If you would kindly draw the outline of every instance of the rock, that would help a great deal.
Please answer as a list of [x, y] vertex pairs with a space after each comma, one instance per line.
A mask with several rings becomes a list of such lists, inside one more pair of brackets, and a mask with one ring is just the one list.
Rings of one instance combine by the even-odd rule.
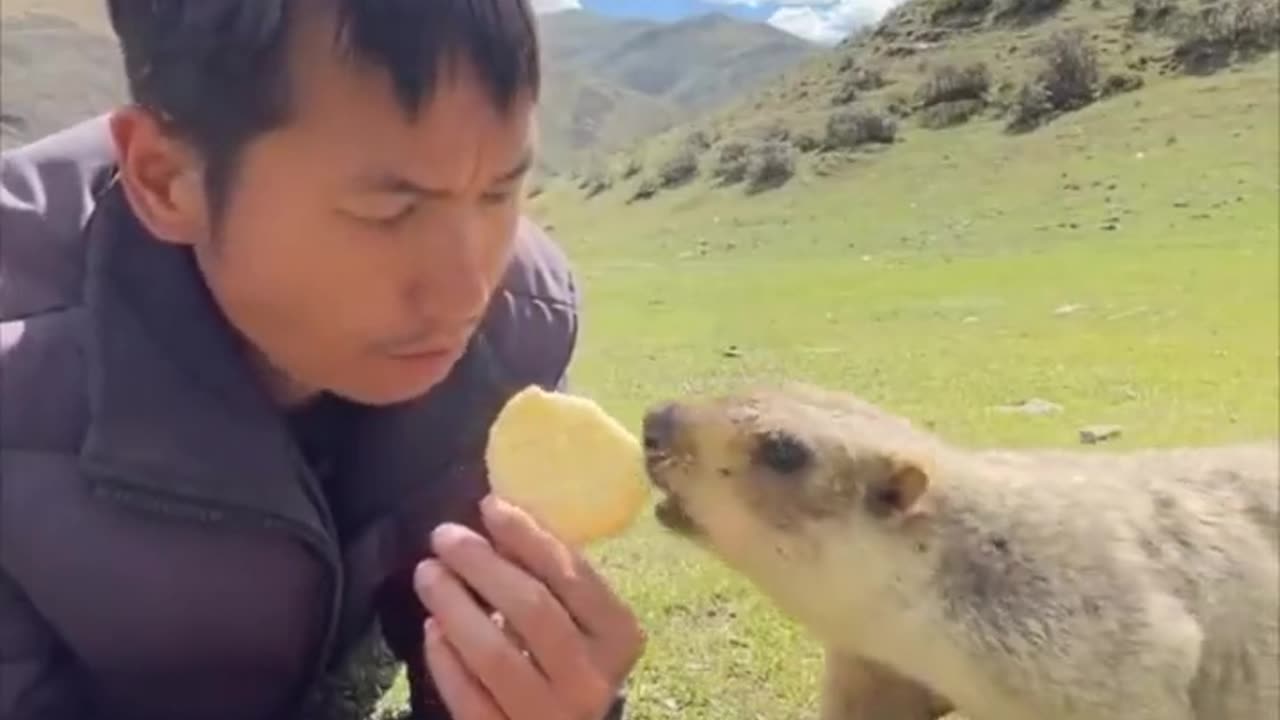
[[1086, 306], [1082, 304], [1066, 304], [1055, 309], [1053, 313], [1056, 316], [1065, 316], [1073, 314], [1085, 308]]
[[1035, 416], [1042, 416], [1060, 413], [1064, 409], [1061, 405], [1039, 398], [1032, 398], [1013, 404], [997, 406], [996, 410], [1003, 413], [1014, 414], [1021, 414]]
[[1122, 427], [1115, 425], [1093, 425], [1082, 428], [1078, 431], [1079, 439], [1082, 444], [1097, 444], [1119, 438], [1122, 434]]

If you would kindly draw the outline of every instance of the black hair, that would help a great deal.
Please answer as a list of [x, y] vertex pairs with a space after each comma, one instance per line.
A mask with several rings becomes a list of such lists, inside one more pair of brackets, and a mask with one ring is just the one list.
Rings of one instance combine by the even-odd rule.
[[216, 215], [221, 210], [243, 146], [258, 135], [287, 123], [290, 107], [287, 49], [300, 12], [333, 12], [336, 22], [335, 51], [388, 72], [401, 108], [410, 118], [433, 94], [445, 62], [455, 55], [470, 61], [499, 109], [506, 109], [522, 89], [537, 95], [540, 88], [539, 48], [534, 16], [527, 0], [107, 0], [112, 25], [119, 40], [133, 102], [155, 114], [168, 129], [194, 146], [206, 163], [205, 188]]

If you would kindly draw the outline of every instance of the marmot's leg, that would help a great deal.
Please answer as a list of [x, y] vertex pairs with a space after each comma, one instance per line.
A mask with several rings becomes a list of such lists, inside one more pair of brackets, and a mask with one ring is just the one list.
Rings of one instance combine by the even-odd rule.
[[936, 696], [925, 687], [877, 663], [828, 650], [826, 654], [820, 710], [820, 720], [935, 720], [951, 712], [950, 704]]

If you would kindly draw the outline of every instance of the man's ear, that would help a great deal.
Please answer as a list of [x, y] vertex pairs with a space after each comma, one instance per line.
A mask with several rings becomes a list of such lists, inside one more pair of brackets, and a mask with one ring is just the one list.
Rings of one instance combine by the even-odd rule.
[[121, 185], [135, 215], [151, 234], [162, 241], [184, 245], [192, 245], [203, 241], [209, 231], [208, 210], [203, 191], [202, 166], [192, 148], [166, 130], [151, 112], [135, 106], [128, 106], [115, 112], [110, 118], [110, 128], [116, 150]]
[[922, 500], [931, 482], [931, 470], [926, 463], [911, 457], [893, 456], [885, 458], [885, 470], [869, 484], [865, 501], [869, 512], [875, 517], [888, 519], [908, 517], [923, 512]]

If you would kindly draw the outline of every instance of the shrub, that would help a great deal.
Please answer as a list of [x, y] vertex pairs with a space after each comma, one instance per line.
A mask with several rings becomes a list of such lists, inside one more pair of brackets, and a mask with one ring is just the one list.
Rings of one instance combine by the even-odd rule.
[[1079, 30], [1055, 32], [1040, 50], [1043, 66], [1037, 79], [1047, 94], [1048, 101], [1054, 110], [1061, 112], [1071, 111], [1089, 104], [1094, 99], [1099, 79], [1099, 67], [1096, 52]]
[[933, 22], [941, 22], [956, 19], [978, 19], [974, 16], [982, 16], [988, 11], [993, 3], [993, 0], [937, 0], [931, 10], [930, 17]]
[[662, 188], [673, 188], [684, 184], [693, 179], [698, 174], [698, 161], [696, 153], [689, 147], [684, 147], [679, 149], [668, 158], [660, 167], [658, 173], [658, 182]]
[[963, 124], [982, 112], [986, 106], [985, 101], [972, 99], [964, 99], [933, 105], [923, 110], [920, 116], [920, 126], [930, 129], [940, 129]]
[[874, 91], [887, 85], [887, 81], [881, 69], [852, 65], [852, 58], [845, 57], [846, 62], [841, 64], [841, 83], [832, 97], [832, 105], [844, 105], [852, 103], [864, 92]]
[[892, 116], [899, 118], [908, 118], [913, 112], [913, 106], [910, 98], [902, 93], [895, 93], [888, 98], [884, 109]]
[[803, 153], [813, 152], [821, 147], [821, 142], [813, 135], [806, 132], [792, 134], [791, 142], [797, 150]]
[[1109, 97], [1138, 90], [1144, 86], [1145, 82], [1143, 76], [1135, 73], [1120, 72], [1110, 74], [1102, 84], [1101, 97]]
[[748, 169], [748, 157], [750, 148], [747, 143], [739, 141], [732, 141], [722, 144], [719, 148], [712, 174], [715, 179], [724, 184], [731, 184], [739, 182], [746, 178]]
[[831, 97], [831, 104], [836, 106], [852, 104], [861, 94], [856, 85], [845, 79]]
[[871, 143], [889, 144], [896, 140], [897, 126], [895, 122], [884, 114], [863, 110], [841, 110], [832, 114], [827, 121], [825, 144], [829, 149], [850, 149]]
[[612, 187], [612, 180], [606, 175], [596, 175], [588, 180], [584, 188], [586, 198], [592, 198], [608, 190]]
[[1177, 0], [1134, 0], [1130, 15], [1129, 24], [1131, 29], [1135, 31], [1144, 31], [1164, 28], [1178, 13]]
[[1007, 125], [1007, 130], [1011, 132], [1027, 132], [1039, 126], [1053, 114], [1054, 109], [1049, 99], [1047, 91], [1037, 81], [1033, 80], [1022, 85], [1014, 95], [1010, 110], [1011, 115]]
[[794, 176], [795, 162], [791, 146], [781, 142], [771, 141], [758, 145], [749, 157], [746, 169], [747, 192], [754, 194], [782, 186]]
[[700, 153], [710, 148], [712, 144], [712, 139], [706, 131], [702, 130], [695, 130], [686, 137], [684, 141], [684, 148], [692, 151], [695, 153]]
[[628, 203], [649, 199], [655, 196], [659, 190], [658, 182], [651, 178], [647, 178], [639, 184], [628, 200]]
[[1280, 44], [1280, 7], [1272, 0], [1224, 0], [1216, 4], [1205, 7], [1197, 17], [1187, 17], [1174, 32], [1178, 39], [1173, 55], [1175, 62], [1187, 72], [1196, 73], [1212, 72], [1232, 63], [1275, 48]]
[[990, 87], [991, 79], [986, 63], [978, 62], [962, 67], [947, 65], [936, 68], [918, 89], [916, 94], [918, 104], [924, 109], [938, 104], [969, 100], [983, 101]]
[[1065, 4], [1067, 0], [1003, 0], [996, 14], [997, 19], [1005, 21], [1029, 21], [1041, 18], [1056, 12]]

